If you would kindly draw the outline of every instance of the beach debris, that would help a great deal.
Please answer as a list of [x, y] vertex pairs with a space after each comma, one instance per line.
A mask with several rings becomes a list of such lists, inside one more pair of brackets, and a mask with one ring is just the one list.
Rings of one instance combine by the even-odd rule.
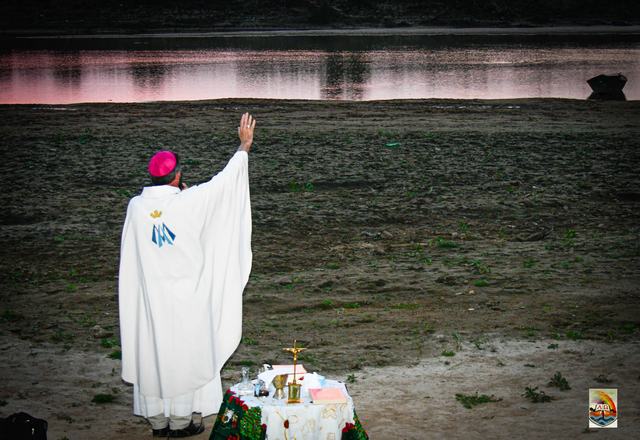
[[621, 92], [625, 85], [626, 85], [627, 79], [625, 76], [620, 73], [612, 75], [601, 74], [587, 80], [587, 82], [595, 93], [612, 93]]
[[592, 88], [593, 92], [588, 99], [617, 100], [625, 100], [626, 98], [622, 90], [627, 82], [627, 78], [620, 73], [612, 75], [601, 74], [587, 80], [588, 85]]
[[398, 142], [390, 142], [385, 144], [385, 147], [392, 148], [396, 148], [400, 146], [400, 143]]
[[92, 333], [94, 338], [99, 339], [103, 338], [107, 338], [113, 335], [113, 331], [109, 331], [103, 328], [99, 325], [95, 325], [92, 329]]
[[550, 235], [551, 229], [541, 229], [543, 230], [536, 231], [529, 234], [520, 234], [516, 236], [515, 241], [523, 242], [527, 242], [540, 241], [544, 239]]
[[601, 383], [610, 383], [613, 381], [606, 376], [607, 375], [601, 374], [594, 378], [594, 379], [596, 382]]
[[381, 238], [382, 237], [382, 233], [377, 231], [366, 231], [366, 230], [361, 232], [361, 235], [369, 238], [376, 239], [376, 240]]

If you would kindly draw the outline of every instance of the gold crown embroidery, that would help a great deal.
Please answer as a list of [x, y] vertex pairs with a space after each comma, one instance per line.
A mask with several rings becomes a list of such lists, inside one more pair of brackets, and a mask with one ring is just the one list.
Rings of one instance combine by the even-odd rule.
[[161, 211], [155, 210], [154, 211], [150, 213], [150, 216], [155, 219], [161, 217], [162, 213]]

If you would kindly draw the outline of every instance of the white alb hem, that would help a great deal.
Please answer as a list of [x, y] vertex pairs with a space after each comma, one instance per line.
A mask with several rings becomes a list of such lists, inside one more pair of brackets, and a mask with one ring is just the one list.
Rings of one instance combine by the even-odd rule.
[[134, 384], [133, 401], [134, 407], [133, 414], [147, 418], [163, 413], [166, 417], [175, 416], [191, 416], [192, 412], [201, 413], [203, 417], [217, 413], [222, 401], [222, 387], [219, 374], [211, 381], [193, 392], [188, 393], [172, 398], [163, 399], [158, 397], [145, 396], [140, 393], [138, 384]]

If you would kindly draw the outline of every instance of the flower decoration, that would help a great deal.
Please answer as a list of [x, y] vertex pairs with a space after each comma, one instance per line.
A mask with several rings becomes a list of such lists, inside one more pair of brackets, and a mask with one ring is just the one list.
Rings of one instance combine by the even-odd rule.
[[355, 411], [354, 412], [354, 423], [347, 422], [343, 428], [342, 433], [341, 440], [368, 440], [368, 436], [366, 432], [363, 428]]
[[355, 428], [355, 425], [351, 423], [347, 422], [342, 430], [343, 433], [346, 433], [351, 430]]

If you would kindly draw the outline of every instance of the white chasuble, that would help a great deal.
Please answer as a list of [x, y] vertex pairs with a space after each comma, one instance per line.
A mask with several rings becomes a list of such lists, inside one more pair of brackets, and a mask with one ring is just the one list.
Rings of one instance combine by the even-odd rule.
[[135, 395], [134, 413], [150, 417], [161, 398], [166, 416], [174, 405], [183, 408], [177, 412], [186, 412], [188, 400], [194, 402], [192, 410], [206, 415], [216, 412], [223, 399], [219, 371], [240, 343], [242, 328], [242, 294], [250, 273], [252, 260], [251, 242], [251, 215], [248, 172], [248, 153], [238, 150], [223, 170], [207, 182], [182, 191], [170, 185], [145, 187], [140, 195], [132, 198], [129, 204], [122, 234], [119, 279], [119, 305], [122, 357], [122, 379], [134, 385]]

